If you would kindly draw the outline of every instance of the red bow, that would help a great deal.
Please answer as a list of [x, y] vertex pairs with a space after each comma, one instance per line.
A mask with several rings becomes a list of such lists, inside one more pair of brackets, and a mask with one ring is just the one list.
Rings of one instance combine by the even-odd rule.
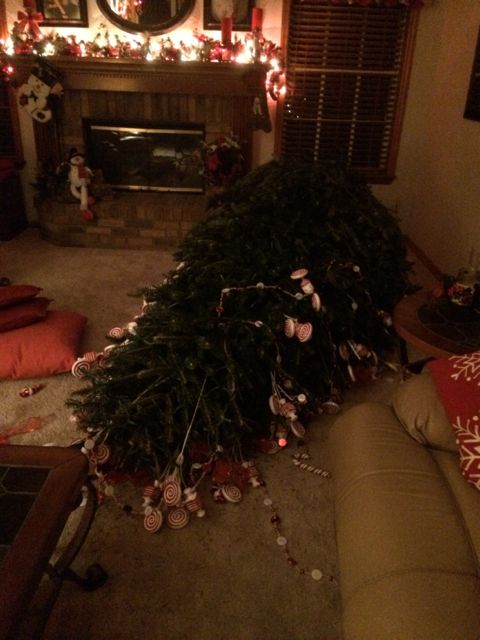
[[17, 15], [19, 21], [19, 25], [20, 31], [24, 32], [31, 33], [33, 37], [36, 41], [41, 40], [43, 36], [40, 30], [38, 23], [43, 21], [43, 15], [38, 12], [30, 12], [26, 13], [19, 11]]

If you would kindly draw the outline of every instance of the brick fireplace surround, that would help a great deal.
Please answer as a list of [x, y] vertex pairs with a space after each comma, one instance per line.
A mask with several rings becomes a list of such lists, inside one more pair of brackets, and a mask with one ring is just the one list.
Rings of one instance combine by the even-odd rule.
[[[268, 112], [265, 94], [266, 66], [194, 62], [168, 63], [110, 59], [51, 57], [47, 61], [61, 73], [64, 92], [59, 111], [47, 124], [34, 122], [35, 144], [39, 163], [52, 163], [57, 167], [67, 156], [70, 148], [85, 150], [83, 118], [91, 118], [134, 121], [138, 123], [162, 122], [168, 125], [178, 123], [204, 125], [207, 142], [233, 130], [245, 143], [247, 165], [251, 162], [253, 127], [269, 130]], [[96, 220], [92, 223], [83, 222], [77, 202], [61, 202], [52, 198], [36, 203], [42, 237], [54, 243], [70, 246], [96, 246], [118, 248], [146, 248], [169, 247], [177, 245], [193, 225], [206, 217], [206, 195], [165, 192], [115, 191], [110, 197], [98, 200], [94, 206]], [[28, 77], [34, 61], [26, 56], [18, 56], [15, 62], [21, 82]], [[262, 118], [254, 120], [253, 107], [254, 99], [262, 107]]]

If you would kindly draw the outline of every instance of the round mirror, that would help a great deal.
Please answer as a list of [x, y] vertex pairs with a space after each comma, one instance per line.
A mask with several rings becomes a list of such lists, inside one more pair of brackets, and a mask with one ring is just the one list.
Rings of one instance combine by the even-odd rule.
[[167, 32], [179, 26], [189, 15], [194, 8], [195, 0], [97, 0], [97, 4], [104, 15], [114, 24], [123, 30], [134, 33], [143, 32], [158, 34]]

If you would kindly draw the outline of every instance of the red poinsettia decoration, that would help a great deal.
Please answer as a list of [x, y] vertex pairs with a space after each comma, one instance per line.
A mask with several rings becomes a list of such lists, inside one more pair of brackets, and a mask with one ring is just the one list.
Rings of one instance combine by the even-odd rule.
[[202, 164], [200, 169], [200, 173], [205, 176], [209, 183], [217, 187], [226, 187], [242, 174], [244, 166], [244, 161], [241, 148], [241, 143], [235, 135], [231, 134], [228, 136], [222, 136], [213, 142], [209, 143], [203, 142], [201, 148]]

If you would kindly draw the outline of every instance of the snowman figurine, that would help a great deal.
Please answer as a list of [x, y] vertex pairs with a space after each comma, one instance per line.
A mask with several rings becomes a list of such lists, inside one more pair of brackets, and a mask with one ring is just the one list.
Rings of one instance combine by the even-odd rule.
[[85, 164], [85, 159], [83, 154], [72, 148], [69, 157], [69, 166], [70, 164], [69, 176], [70, 190], [74, 197], [80, 200], [80, 208], [81, 214], [85, 221], [89, 222], [93, 221], [95, 216], [89, 207], [94, 203], [94, 198], [88, 195], [88, 189], [93, 173]]

